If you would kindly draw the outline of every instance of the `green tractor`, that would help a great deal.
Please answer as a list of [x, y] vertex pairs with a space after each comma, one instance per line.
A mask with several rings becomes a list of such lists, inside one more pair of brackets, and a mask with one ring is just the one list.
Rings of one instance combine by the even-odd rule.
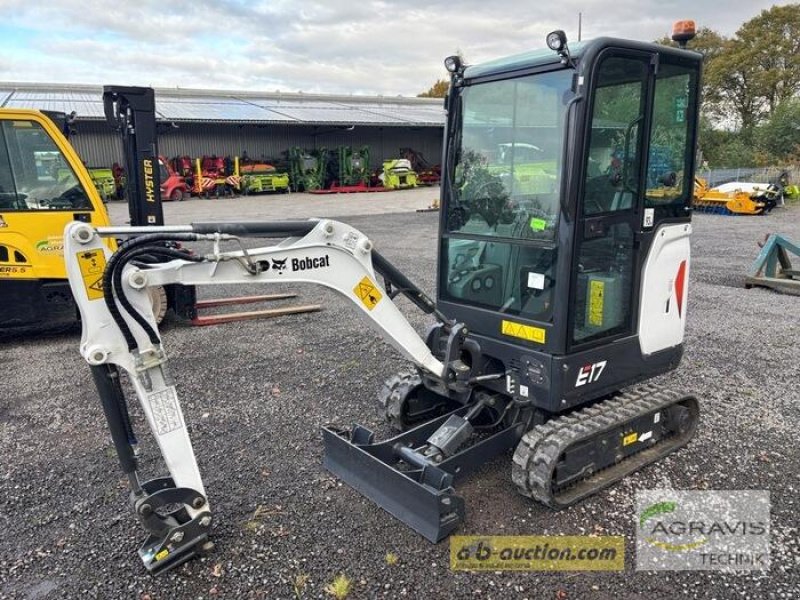
[[495, 160], [491, 161], [487, 166], [488, 171], [509, 181], [507, 186], [513, 193], [524, 194], [546, 194], [555, 192], [555, 187], [557, 183], [557, 164], [555, 156], [548, 156], [548, 153], [538, 146], [528, 143], [512, 142], [498, 144]]

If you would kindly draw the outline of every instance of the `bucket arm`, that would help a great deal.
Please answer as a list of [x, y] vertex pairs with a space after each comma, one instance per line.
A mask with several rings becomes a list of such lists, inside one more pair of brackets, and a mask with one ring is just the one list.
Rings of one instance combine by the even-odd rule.
[[[428, 313], [436, 312], [434, 303], [373, 249], [370, 239], [352, 227], [332, 220], [294, 222], [197, 224], [171, 227], [95, 227], [76, 221], [65, 228], [65, 257], [70, 284], [82, 316], [81, 354], [91, 366], [122, 467], [132, 483], [135, 509], [150, 536], [139, 552], [149, 571], [163, 570], [190, 558], [206, 540], [211, 518], [207, 499], [172, 377], [148, 297], [148, 288], [172, 284], [193, 285], [245, 283], [311, 283], [325, 286], [345, 296], [384, 339], [429, 376], [445, 381], [447, 368], [438, 360], [389, 297], [392, 285]], [[136, 461], [131, 445], [134, 438], [119, 380], [119, 368], [127, 373], [171, 476], [140, 484], [136, 472]], [[192, 255], [168, 246], [170, 241], [212, 241], [213, 250], [204, 256]], [[281, 241], [271, 246], [245, 250], [240, 239], [244, 237], [281, 237]], [[184, 504], [181, 514], [172, 514], [166, 522], [153, 509], [166, 504]], [[110, 236], [131, 238], [113, 255], [101, 240]], [[159, 257], [158, 262], [137, 263], [136, 258], [149, 253]], [[376, 270], [391, 284], [389, 293], [377, 280]], [[222, 252], [222, 243], [239, 244], [239, 249]]]

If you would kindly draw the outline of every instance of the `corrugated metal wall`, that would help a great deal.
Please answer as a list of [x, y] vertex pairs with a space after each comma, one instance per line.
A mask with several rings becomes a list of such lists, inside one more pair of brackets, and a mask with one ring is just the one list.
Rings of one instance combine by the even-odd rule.
[[[322, 126], [317, 127], [293, 125], [254, 125], [181, 123], [177, 129], [170, 129], [160, 133], [158, 141], [160, 153], [168, 157], [187, 155], [194, 157], [215, 154], [219, 156], [240, 156], [245, 150], [251, 158], [279, 158], [289, 147], [298, 146], [308, 149], [325, 147], [334, 148], [340, 145], [369, 146], [372, 167], [377, 168], [384, 159], [397, 158], [400, 147], [412, 147], [433, 164], [440, 162], [442, 149], [442, 129], [438, 127], [389, 127], [357, 126], [351, 130]], [[78, 134], [70, 140], [86, 164], [90, 166], [110, 166], [115, 162], [122, 163], [122, 146], [120, 137], [103, 122], [79, 121]]]

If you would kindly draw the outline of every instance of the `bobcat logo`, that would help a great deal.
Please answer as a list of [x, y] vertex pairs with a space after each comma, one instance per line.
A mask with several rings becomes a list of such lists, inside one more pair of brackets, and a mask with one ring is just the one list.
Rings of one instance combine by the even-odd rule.
[[272, 260], [272, 266], [273, 270], [277, 270], [280, 275], [286, 267], [287, 258], [281, 260], [275, 259]]

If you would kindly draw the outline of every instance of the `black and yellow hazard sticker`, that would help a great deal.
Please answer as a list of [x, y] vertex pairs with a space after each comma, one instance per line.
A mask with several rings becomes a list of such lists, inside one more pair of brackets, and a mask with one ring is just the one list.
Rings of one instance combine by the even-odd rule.
[[510, 336], [537, 343], [544, 344], [546, 341], [546, 329], [506, 320], [501, 320], [501, 334]]
[[106, 264], [105, 255], [103, 249], [96, 249], [92, 250], [88, 250], [77, 253], [77, 258], [89, 301], [103, 298], [103, 275]]
[[604, 319], [604, 292], [605, 282], [598, 280], [591, 280], [589, 284], [589, 308], [588, 321], [590, 325], [602, 327]]
[[364, 276], [353, 289], [354, 293], [361, 301], [368, 310], [372, 310], [382, 299], [382, 295], [378, 289], [376, 284], [367, 276]]
[[633, 432], [624, 436], [622, 442], [623, 447], [634, 443], [638, 441], [638, 437], [639, 437], [637, 432]]

